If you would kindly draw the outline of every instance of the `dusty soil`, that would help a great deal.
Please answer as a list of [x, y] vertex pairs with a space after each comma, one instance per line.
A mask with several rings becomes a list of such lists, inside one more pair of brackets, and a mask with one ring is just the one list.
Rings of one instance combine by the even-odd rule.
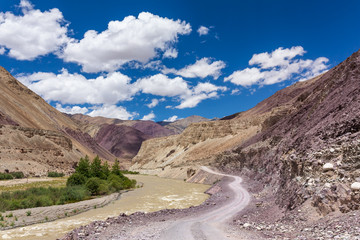
[[81, 213], [87, 211], [95, 207], [100, 207], [104, 206], [117, 199], [120, 195], [120, 193], [113, 193], [113, 194], [106, 196], [92, 199], [75, 203], [68, 204], [34, 208], [27, 209], [23, 209], [12, 211], [8, 211], [2, 214], [4, 217], [4, 226], [0, 226], [0, 230], [2, 230], [39, 223], [51, 221], [58, 219], [63, 218]]

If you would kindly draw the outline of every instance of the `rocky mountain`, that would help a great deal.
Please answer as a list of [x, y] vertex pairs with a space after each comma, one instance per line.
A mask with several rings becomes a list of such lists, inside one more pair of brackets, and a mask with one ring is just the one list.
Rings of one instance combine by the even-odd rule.
[[61, 113], [49, 105], [39, 96], [30, 90], [18, 81], [8, 72], [4, 68], [0, 67], [0, 158], [1, 162], [0, 169], [0, 173], [6, 170], [13, 171], [22, 171], [26, 174], [37, 175], [44, 175], [49, 171], [58, 171], [67, 172], [72, 171], [74, 165], [80, 158], [86, 154], [93, 158], [97, 154], [102, 158], [108, 160], [114, 160], [115, 156], [113, 155], [96, 143], [94, 139], [87, 134], [81, 131], [78, 124], [66, 115]]
[[143, 144], [137, 156], [132, 160], [136, 163], [130, 169], [152, 174], [188, 179], [200, 172], [198, 166], [207, 164], [215, 166], [226, 171], [248, 176], [271, 188], [278, 205], [289, 210], [306, 205], [323, 215], [336, 211], [346, 212], [360, 208], [360, 194], [357, 190], [360, 180], [360, 50], [336, 67], [313, 79], [297, 83], [278, 92], [248, 111], [235, 114], [217, 121], [193, 123], [179, 135], [147, 140]]
[[97, 143], [109, 151], [117, 157], [129, 160], [133, 158], [138, 152], [141, 146], [142, 142], [148, 139], [167, 136], [175, 134], [175, 131], [164, 127], [152, 121], [132, 120], [123, 120], [100, 117], [92, 117], [80, 114], [71, 115], [70, 117], [79, 123], [83, 131], [87, 133], [95, 139]]
[[173, 131], [177, 134], [179, 134], [183, 132], [190, 124], [200, 122], [210, 121], [209, 119], [199, 116], [194, 115], [183, 119], [177, 120], [173, 122], [164, 122], [166, 121], [156, 122], [159, 124], [164, 127]]

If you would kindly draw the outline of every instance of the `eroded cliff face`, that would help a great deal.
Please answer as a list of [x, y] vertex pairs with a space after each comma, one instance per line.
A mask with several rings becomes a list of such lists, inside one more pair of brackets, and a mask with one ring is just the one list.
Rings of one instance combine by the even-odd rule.
[[357, 52], [336, 67], [326, 73], [311, 80], [297, 83], [278, 92], [248, 111], [232, 115], [219, 121], [191, 124], [181, 135], [145, 141], [138, 154], [133, 160], [132, 170], [163, 176], [188, 179], [198, 172], [198, 165], [212, 165], [225, 171], [245, 175], [261, 182], [266, 186], [274, 187], [277, 202], [280, 206], [290, 210], [304, 205], [311, 206], [321, 214], [325, 215], [333, 211], [347, 211], [360, 209], [360, 191], [355, 188], [360, 179], [360, 52]]
[[26, 175], [39, 176], [46, 175], [48, 171], [55, 171], [69, 173], [73, 167], [75, 162], [74, 159], [79, 159], [82, 155], [78, 149], [74, 148], [71, 139], [63, 133], [55, 131], [14, 126], [0, 125], [0, 159], [1, 163], [0, 168], [0, 172], [4, 172], [5, 170], [14, 171], [21, 171]]
[[317, 80], [310, 83], [292, 103], [292, 111], [281, 116], [260, 132], [235, 149], [218, 155], [216, 162], [217, 166], [227, 171], [251, 172], [251, 177], [260, 180], [265, 184], [277, 187], [276, 194], [278, 204], [291, 210], [304, 204], [310, 205], [316, 209], [320, 214], [325, 215], [333, 211], [339, 211], [346, 212], [352, 210], [360, 209], [360, 192], [354, 187], [360, 179], [360, 52], [356, 52], [342, 63], [326, 73]]

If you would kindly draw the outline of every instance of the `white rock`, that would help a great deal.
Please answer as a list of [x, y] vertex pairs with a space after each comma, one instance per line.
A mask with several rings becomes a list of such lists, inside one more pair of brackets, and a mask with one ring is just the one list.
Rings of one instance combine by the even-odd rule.
[[247, 228], [251, 226], [251, 224], [250, 223], [246, 223], [242, 225], [244, 226], [242, 227]]
[[360, 190], [360, 182], [354, 182], [353, 184], [352, 182], [351, 189], [354, 190]]
[[325, 183], [324, 186], [326, 188], [330, 188], [331, 186], [331, 184], [329, 183]]
[[329, 170], [333, 170], [334, 169], [334, 165], [331, 163], [327, 163], [323, 165], [323, 170], [326, 170], [324, 171]]
[[332, 153], [336, 150], [334, 148], [330, 148], [330, 152]]

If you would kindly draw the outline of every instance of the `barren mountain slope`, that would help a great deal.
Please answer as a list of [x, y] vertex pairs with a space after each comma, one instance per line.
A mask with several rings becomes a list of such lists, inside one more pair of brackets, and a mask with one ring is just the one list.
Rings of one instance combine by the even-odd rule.
[[175, 122], [165, 122], [163, 121], [158, 123], [166, 128], [171, 130], [178, 134], [182, 133], [189, 125], [193, 123], [209, 121], [209, 119], [199, 116], [193, 115], [195, 116], [190, 116], [186, 118], [174, 121]]
[[80, 131], [77, 124], [67, 116], [61, 113], [49, 105], [39, 96], [27, 88], [13, 77], [4, 68], [0, 67], [0, 152], [1, 162], [0, 171], [7, 169], [11, 171], [21, 171], [35, 175], [46, 174], [47, 170], [70, 172], [74, 164], [80, 157], [86, 154], [92, 157], [97, 154], [104, 159], [113, 160], [115, 157], [96, 143], [90, 136]]
[[174, 131], [166, 128], [152, 121], [132, 120], [123, 120], [100, 117], [92, 117], [80, 114], [71, 115], [71, 118], [77, 121], [82, 127], [83, 131], [91, 135], [97, 142], [99, 144], [117, 157], [129, 160], [136, 155], [143, 141], [152, 138], [174, 135]]
[[241, 113], [226, 120], [222, 120], [193, 123], [179, 135], [171, 136], [165, 138], [153, 139], [144, 142], [138, 154], [133, 160], [134, 164], [132, 169], [162, 176], [172, 177], [187, 178], [194, 174], [199, 165], [205, 164], [209, 164], [215, 161], [217, 154], [233, 148], [241, 144], [258, 133], [263, 129], [268, 128], [276, 119], [293, 111], [292, 103], [306, 90], [308, 86], [319, 78], [316, 78], [308, 81], [296, 83], [292, 86], [281, 91], [276, 94], [282, 96], [281, 101], [276, 97], [272, 97], [259, 104], [254, 108], [246, 112]]
[[325, 215], [333, 211], [346, 211], [360, 209], [360, 193], [351, 190], [351, 186], [355, 181], [360, 182], [360, 64], [360, 52], [358, 51], [336, 67], [332, 69], [313, 82], [308, 82], [306, 89], [292, 104], [293, 110], [289, 113], [268, 119], [266, 126], [263, 131], [253, 137], [237, 148], [232, 151], [218, 156], [217, 163], [220, 168], [241, 170], [251, 169], [255, 178], [260, 179], [264, 182], [278, 187], [276, 196], [280, 205], [292, 209], [306, 203], [316, 208], [318, 212]]
[[239, 113], [220, 121], [199, 123], [190, 125], [181, 135], [149, 140], [144, 142], [137, 156], [133, 159], [134, 163], [131, 169], [163, 176], [187, 178], [195, 174], [198, 165], [212, 164], [229, 172], [236, 172], [245, 174], [277, 188], [277, 201], [280, 206], [292, 209], [306, 202], [317, 209], [322, 214], [326, 214], [332, 211], [340, 210], [344, 212], [360, 208], [360, 192], [354, 192], [349, 188], [355, 181], [360, 182], [360, 140], [359, 136], [360, 120], [360, 52], [356, 52], [345, 61], [321, 76], [311, 80], [297, 83], [276, 93], [253, 108], [245, 112]]

